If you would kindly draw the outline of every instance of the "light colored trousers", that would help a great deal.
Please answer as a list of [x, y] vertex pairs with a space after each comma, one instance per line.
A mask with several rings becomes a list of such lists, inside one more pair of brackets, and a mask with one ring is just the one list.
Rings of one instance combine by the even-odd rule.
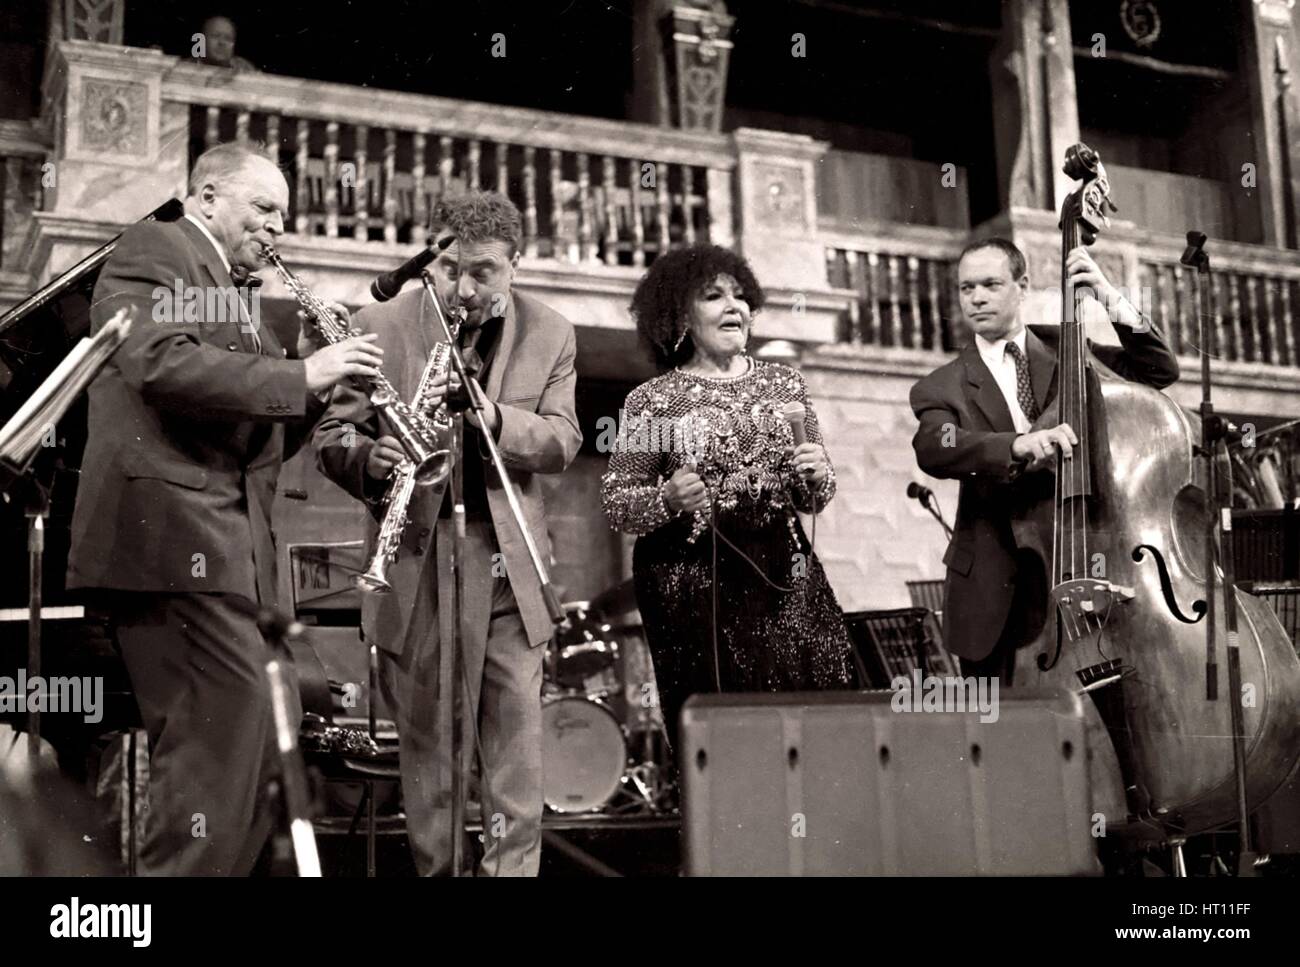
[[[491, 522], [467, 520], [464, 567], [463, 628], [464, 666], [469, 688], [456, 694], [468, 694], [481, 744], [483, 839], [485, 852], [478, 875], [535, 876], [539, 869], [543, 804], [541, 693], [545, 647], [530, 647], [509, 580], [495, 555], [499, 552]], [[402, 654], [380, 651], [380, 686], [399, 730], [401, 775], [408, 834], [419, 874], [444, 875], [452, 871], [452, 648], [440, 646], [452, 638], [451, 521], [438, 520], [435, 548], [426, 555], [421, 581], [436, 581], [437, 595], [419, 595]], [[462, 730], [464, 753], [473, 761], [475, 736], [468, 719]]]

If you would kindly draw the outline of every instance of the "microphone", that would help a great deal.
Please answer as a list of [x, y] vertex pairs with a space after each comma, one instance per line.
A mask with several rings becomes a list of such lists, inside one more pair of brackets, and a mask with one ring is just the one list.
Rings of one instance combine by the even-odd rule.
[[807, 442], [807, 438], [804, 425], [806, 414], [806, 410], [803, 404], [796, 401], [791, 401], [783, 406], [781, 413], [790, 426], [796, 447]]
[[928, 488], [915, 482], [910, 482], [907, 487], [906, 494], [908, 498], [917, 500], [923, 504], [927, 504], [933, 496], [932, 491]]
[[439, 242], [432, 244], [391, 272], [380, 275], [371, 284], [370, 291], [373, 298], [379, 303], [396, 297], [406, 282], [416, 277], [437, 255], [448, 247], [456, 238], [449, 235]]

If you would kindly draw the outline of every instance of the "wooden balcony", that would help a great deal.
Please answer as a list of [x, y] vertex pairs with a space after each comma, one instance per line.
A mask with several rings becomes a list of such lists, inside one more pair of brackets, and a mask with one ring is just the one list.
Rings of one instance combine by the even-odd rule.
[[[442, 195], [487, 186], [509, 194], [522, 211], [525, 234], [519, 284], [540, 294], [586, 331], [584, 361], [592, 374], [628, 378], [631, 325], [625, 309], [636, 280], [660, 252], [700, 240], [734, 246], [748, 256], [772, 297], [757, 333], [815, 348], [819, 358], [909, 375], [930, 369], [965, 341], [955, 299], [954, 260], [969, 238], [994, 232], [1013, 236], [1028, 253], [1034, 283], [1052, 285], [1059, 270], [1054, 214], [1018, 209], [970, 230], [965, 203], [912, 160], [831, 152], [807, 137], [747, 129], [718, 135], [262, 74], [234, 74], [152, 51], [64, 41], [49, 59], [42, 120], [58, 178], [21, 238], [4, 231], [6, 292], [37, 284], [170, 195], [180, 195], [196, 154], [220, 140], [258, 143], [280, 165], [290, 183], [291, 211], [281, 248], [287, 260], [319, 295], [349, 304], [364, 303], [368, 281], [420, 246], [431, 209]], [[1216, 240], [1218, 371], [1244, 388], [1291, 392], [1300, 387], [1300, 253]], [[1189, 326], [1189, 281], [1177, 266], [1182, 237], [1121, 222], [1097, 246], [1109, 274], [1133, 291], [1190, 364], [1196, 357]], [[918, 218], [940, 224], [903, 224], [896, 186], [926, 184], [933, 195]], [[1049, 290], [1036, 292], [1033, 313], [1047, 323], [1060, 316]], [[18, 144], [28, 171], [47, 150], [38, 136]], [[265, 295], [287, 301], [287, 294], [271, 279]], [[1125, 169], [1123, 182], [1136, 188], [1141, 176]]]

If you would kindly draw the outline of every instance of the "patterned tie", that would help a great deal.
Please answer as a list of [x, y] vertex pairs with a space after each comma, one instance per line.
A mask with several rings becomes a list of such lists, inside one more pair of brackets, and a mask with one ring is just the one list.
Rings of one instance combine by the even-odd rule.
[[1021, 409], [1025, 417], [1032, 423], [1040, 414], [1040, 409], [1034, 396], [1028, 363], [1024, 354], [1015, 343], [1009, 341], [1006, 345], [1006, 351], [1015, 361], [1017, 380], [1017, 398]]

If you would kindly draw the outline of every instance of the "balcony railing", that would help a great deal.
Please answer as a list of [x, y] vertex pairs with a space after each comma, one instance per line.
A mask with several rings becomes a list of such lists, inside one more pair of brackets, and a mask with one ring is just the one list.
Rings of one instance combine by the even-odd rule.
[[840, 341], [851, 345], [944, 352], [956, 350], [958, 309], [955, 303], [955, 259], [967, 240], [967, 232], [878, 223], [851, 233], [821, 233], [826, 246], [827, 276], [832, 288], [852, 291], [849, 314], [840, 334]]
[[[1209, 350], [1215, 359], [1290, 367], [1300, 366], [1300, 260], [1295, 252], [1260, 250], [1254, 253], [1215, 253], [1212, 284], [1204, 287], [1203, 300], [1213, 342]], [[1192, 271], [1179, 264], [1177, 251], [1171, 250], [1158, 254], [1144, 253], [1139, 262], [1142, 291], [1150, 294], [1152, 318], [1168, 334], [1178, 355], [1186, 357], [1198, 356], [1197, 312]]]
[[[211, 69], [181, 63], [164, 77], [163, 99], [190, 107], [190, 161], [207, 146], [224, 141], [259, 141], [288, 175], [291, 191], [290, 230], [299, 234], [402, 243], [419, 240], [432, 208], [445, 193], [493, 187], [511, 197], [524, 216], [524, 256], [572, 263], [641, 266], [668, 248], [713, 239], [720, 193], [729, 194], [734, 155], [726, 137], [508, 107], [260, 75], [236, 78], [213, 87]], [[729, 196], [720, 212], [730, 221]]]

